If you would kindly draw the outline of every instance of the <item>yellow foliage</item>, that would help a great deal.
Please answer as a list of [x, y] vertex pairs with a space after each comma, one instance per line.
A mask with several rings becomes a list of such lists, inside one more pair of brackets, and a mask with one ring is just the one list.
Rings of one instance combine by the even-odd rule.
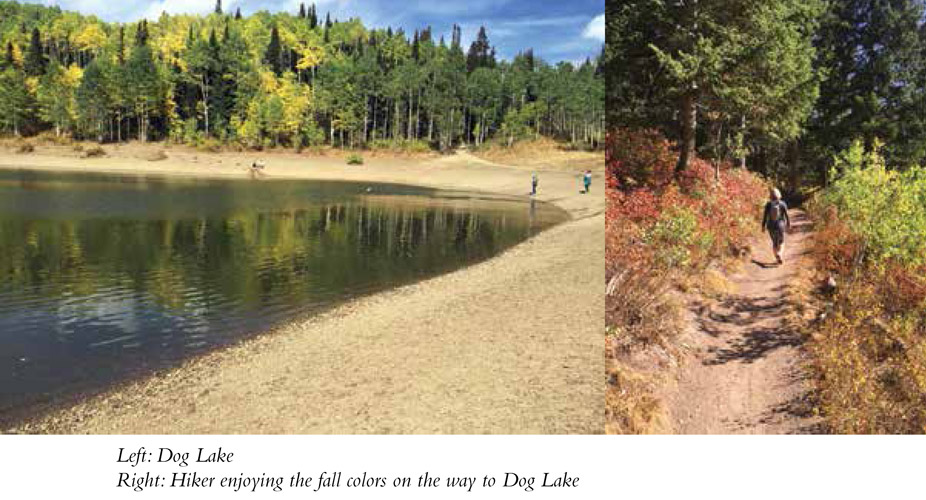
[[284, 78], [278, 93], [283, 101], [284, 105], [283, 129], [290, 135], [296, 135], [299, 131], [307, 117], [307, 113], [311, 110], [311, 94], [308, 87], [297, 83], [290, 77]]
[[50, 28], [45, 30], [44, 32], [54, 38], [63, 38], [72, 33], [76, 32], [83, 21], [79, 13], [66, 11], [55, 19]]
[[95, 24], [88, 24], [75, 36], [74, 41], [80, 50], [88, 50], [95, 51], [101, 49], [107, 38], [105, 33], [99, 25], [94, 23]]
[[279, 82], [275, 74], [271, 71], [260, 71], [260, 88], [261, 92], [270, 94], [275, 93], [279, 86]]
[[26, 87], [31, 96], [36, 96], [39, 88], [39, 79], [36, 77], [27, 77], [26, 80]]
[[62, 83], [72, 89], [76, 89], [79, 85], [83, 75], [83, 71], [77, 64], [71, 64], [64, 72], [62, 78]]
[[325, 51], [323, 47], [312, 44], [300, 44], [296, 49], [299, 54], [299, 59], [297, 63], [297, 69], [304, 70], [318, 66], [325, 59]]
[[278, 30], [282, 44], [286, 47], [293, 47], [299, 44], [299, 37], [295, 33], [284, 26], [279, 26]]
[[186, 47], [187, 27], [182, 24], [178, 24], [175, 28], [168, 31], [153, 41], [155, 48], [165, 62], [172, 65], [175, 64], [183, 71], [187, 71], [188, 67], [187, 63], [181, 56]]
[[24, 58], [22, 52], [17, 44], [13, 43], [12, 46], [12, 54], [14, 61], [16, 65], [21, 67], [24, 61]]

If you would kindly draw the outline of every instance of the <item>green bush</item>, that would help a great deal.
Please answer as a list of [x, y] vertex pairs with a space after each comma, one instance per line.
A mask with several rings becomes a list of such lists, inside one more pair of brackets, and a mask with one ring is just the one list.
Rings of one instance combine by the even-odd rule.
[[861, 236], [864, 240], [868, 256], [876, 261], [895, 260], [911, 266], [926, 264], [926, 167], [913, 167], [903, 172], [887, 169], [879, 150], [881, 145], [876, 143], [872, 150], [866, 152], [860, 141], [856, 141], [850, 148], [836, 157], [836, 166], [830, 176], [836, 179], [820, 200], [824, 206], [836, 207], [841, 219], [845, 221], [853, 231]]
[[644, 243], [653, 247], [657, 262], [664, 267], [685, 267], [692, 264], [692, 251], [703, 252], [710, 248], [713, 238], [708, 232], [698, 232], [698, 222], [696, 216], [688, 208], [676, 207], [663, 213], [657, 222], [644, 233], [643, 238]]
[[354, 153], [355, 154], [350, 154], [347, 158], [347, 164], [350, 165], [362, 165], [364, 162], [363, 158], [361, 155]]

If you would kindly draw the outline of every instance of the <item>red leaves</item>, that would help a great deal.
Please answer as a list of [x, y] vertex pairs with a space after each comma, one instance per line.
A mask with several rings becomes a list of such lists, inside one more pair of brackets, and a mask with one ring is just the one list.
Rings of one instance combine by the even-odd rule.
[[695, 255], [694, 265], [698, 266], [735, 248], [742, 247], [746, 239], [757, 230], [761, 205], [765, 199], [766, 187], [761, 179], [748, 171], [733, 168], [725, 164], [720, 170], [719, 182], [715, 181], [715, 170], [711, 162], [696, 157], [688, 169], [674, 180], [674, 170], [678, 155], [672, 150], [669, 142], [657, 132], [620, 129], [610, 133], [607, 138], [606, 160], [608, 177], [606, 226], [608, 231], [606, 255], [609, 265], [619, 261], [625, 265], [635, 262], [650, 262], [656, 249], [641, 242], [641, 236], [671, 209], [682, 207], [697, 218], [697, 234], [705, 237], [704, 241], [710, 241], [710, 247]]
[[608, 167], [609, 183], [614, 182], [616, 187], [646, 187], [655, 188], [666, 186], [672, 181], [677, 155], [672, 151], [671, 144], [656, 130], [640, 130], [618, 129], [609, 133], [606, 140], [606, 163]]

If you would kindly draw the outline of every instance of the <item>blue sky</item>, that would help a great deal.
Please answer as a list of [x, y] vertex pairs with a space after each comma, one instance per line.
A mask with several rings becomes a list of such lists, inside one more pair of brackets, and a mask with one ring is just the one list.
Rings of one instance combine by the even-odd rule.
[[[327, 12], [340, 19], [359, 16], [367, 26], [403, 28], [409, 32], [427, 25], [432, 25], [436, 36], [449, 35], [453, 22], [462, 25], [464, 43], [468, 45], [482, 24], [487, 27], [489, 38], [501, 57], [510, 58], [522, 49], [533, 48], [537, 55], [550, 62], [564, 60], [577, 62], [598, 54], [604, 41], [604, 0], [316, 0], [317, 8], [322, 16]], [[83, 0], [38, 0], [34, 2], [95, 15], [107, 21], [134, 21], [142, 17], [157, 18], [163, 10], [172, 13], [206, 13], [214, 10], [215, 0], [149, 0], [145, 1]], [[244, 15], [260, 10], [297, 12], [300, 0], [222, 0], [227, 11], [240, 7]]]

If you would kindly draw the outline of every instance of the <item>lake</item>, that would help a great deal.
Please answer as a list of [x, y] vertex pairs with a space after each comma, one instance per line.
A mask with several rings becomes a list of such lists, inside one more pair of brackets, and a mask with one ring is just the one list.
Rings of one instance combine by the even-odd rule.
[[71, 174], [0, 169], [0, 417], [61, 396], [101, 389], [119, 381], [173, 365], [185, 359], [290, 321], [310, 316], [354, 298], [435, 276], [484, 260], [567, 218], [563, 211], [550, 205], [514, 198], [386, 184], [284, 180], [212, 180], [129, 175]]

